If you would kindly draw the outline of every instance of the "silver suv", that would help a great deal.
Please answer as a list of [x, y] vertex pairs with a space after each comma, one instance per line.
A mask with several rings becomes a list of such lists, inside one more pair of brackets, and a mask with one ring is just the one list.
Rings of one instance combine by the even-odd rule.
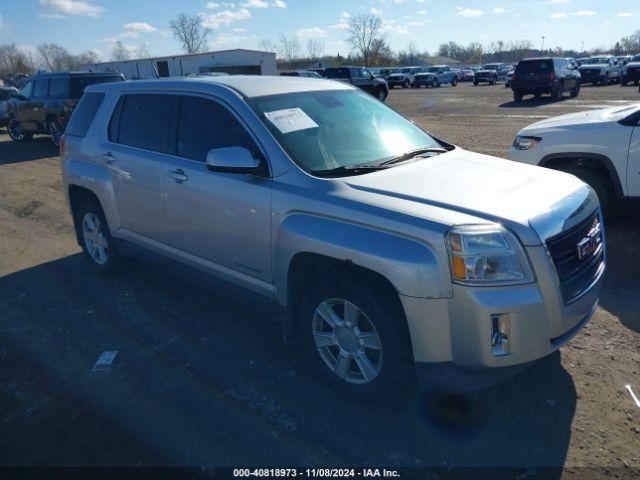
[[111, 83], [89, 87], [72, 117], [61, 147], [63, 176], [79, 243], [88, 261], [98, 270], [115, 270], [124, 254], [152, 253], [269, 298], [282, 308], [283, 330], [301, 353], [309, 367], [340, 388], [368, 398], [399, 391], [417, 376], [423, 392], [466, 391], [496, 382], [558, 349], [582, 328], [595, 310], [605, 264], [605, 246], [598, 200], [590, 187], [568, 174], [469, 152], [431, 136], [371, 96], [342, 82], [286, 77], [227, 77]]

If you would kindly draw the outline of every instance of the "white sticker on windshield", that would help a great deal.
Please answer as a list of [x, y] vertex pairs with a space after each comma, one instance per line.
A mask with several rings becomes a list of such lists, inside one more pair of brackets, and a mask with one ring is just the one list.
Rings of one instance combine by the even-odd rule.
[[289, 108], [291, 109], [286, 109], [269, 112], [264, 112], [267, 118], [281, 133], [286, 134], [291, 132], [313, 128], [317, 128], [318, 126], [304, 111], [299, 108]]

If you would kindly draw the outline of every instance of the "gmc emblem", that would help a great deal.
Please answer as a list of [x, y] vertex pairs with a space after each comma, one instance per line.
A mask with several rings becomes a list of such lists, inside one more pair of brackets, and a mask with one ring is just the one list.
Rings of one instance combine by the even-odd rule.
[[587, 235], [576, 244], [576, 250], [578, 259], [583, 260], [593, 255], [602, 241], [600, 224], [599, 220], [596, 220], [592, 228]]

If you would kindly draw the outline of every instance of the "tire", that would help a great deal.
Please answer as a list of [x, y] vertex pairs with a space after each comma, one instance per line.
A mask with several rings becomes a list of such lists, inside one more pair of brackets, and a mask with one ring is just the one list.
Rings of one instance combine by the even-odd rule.
[[490, 85], [496, 85], [497, 81], [495, 77], [491, 80]]
[[473, 84], [475, 85], [473, 86], [478, 86], [478, 82], [474, 80]]
[[405, 82], [403, 84], [403, 88], [409, 88], [410, 84], [409, 80], [405, 80]]
[[30, 140], [33, 138], [33, 134], [29, 132], [25, 132], [22, 127], [19, 121], [15, 118], [11, 118], [7, 125], [7, 131], [11, 139], [18, 142], [25, 142]]
[[93, 199], [88, 198], [81, 201], [75, 212], [74, 221], [77, 237], [79, 240], [85, 257], [92, 267], [101, 272], [108, 273], [113, 273], [117, 271], [121, 265], [116, 243], [111, 234], [105, 217], [102, 209], [98, 201]]
[[628, 79], [626, 77], [622, 77], [620, 81], [621, 86], [625, 86], [626, 87], [628, 83]]
[[573, 168], [565, 170], [565, 171], [579, 178], [593, 188], [599, 199], [602, 211], [605, 216], [611, 213], [615, 209], [616, 199], [611, 183], [600, 175], [587, 169]]
[[452, 81], [451, 85], [452, 87], [456, 87], [458, 82], [456, 78], [455, 77]]
[[384, 102], [386, 99], [388, 94], [386, 93], [384, 89], [379, 89], [376, 96], [377, 97], [379, 101]]
[[561, 101], [563, 99], [564, 91], [564, 86], [561, 82], [557, 87], [557, 88], [552, 91], [552, 98], [557, 101]]
[[[397, 301], [385, 290], [360, 279], [332, 278], [314, 285], [303, 295], [297, 317], [296, 330], [304, 361], [311, 371], [346, 395], [363, 400], [383, 400], [398, 396], [400, 392], [406, 389], [415, 377], [412, 351], [405, 317]], [[350, 312], [357, 313], [357, 328], [345, 320], [345, 308], [348, 304]], [[368, 334], [366, 341], [371, 347], [363, 347], [357, 332]], [[331, 327], [326, 319], [331, 318], [340, 322], [336, 328]]]
[[570, 94], [571, 98], [576, 98], [579, 94], [581, 86], [581, 84], [579, 80], [578, 82], [577, 80], [576, 85], [573, 90], [571, 90]]
[[434, 84], [435, 88], [440, 88], [441, 84], [439, 80], [436, 80]]
[[542, 95], [540, 92], [536, 92], [534, 95], [534, 96], [536, 100], [540, 100]]
[[389, 89], [393, 89], [394, 87], [394, 85], [389, 85], [388, 87]]
[[64, 131], [62, 127], [56, 119], [52, 119], [47, 122], [47, 131], [54, 146], [59, 147], [60, 143], [60, 139]]
[[513, 91], [514, 101], [519, 102], [523, 100], [523, 93], [524, 92], [515, 90]]

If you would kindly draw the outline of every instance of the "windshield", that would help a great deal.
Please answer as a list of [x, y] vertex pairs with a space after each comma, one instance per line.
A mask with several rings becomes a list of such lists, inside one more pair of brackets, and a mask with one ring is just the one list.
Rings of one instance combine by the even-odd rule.
[[636, 62], [640, 62], [640, 55], [635, 55], [631, 60], [631, 61]]
[[379, 162], [421, 148], [442, 148], [437, 141], [399, 114], [369, 95], [359, 91], [348, 90], [293, 93], [253, 98], [248, 101], [252, 108], [288, 154], [302, 169], [312, 172]]
[[496, 64], [488, 64], [481, 67], [485, 70], [496, 70], [498, 69], [498, 65]]
[[608, 63], [608, 58], [606, 57], [594, 57], [596, 58], [591, 58], [587, 59], [582, 62], [584, 64], [604, 64]]
[[437, 67], [429, 67], [425, 70], [428, 72], [438, 72], [439, 70], [439, 68]]
[[348, 79], [349, 77], [349, 72], [348, 68], [327, 68], [324, 72], [324, 76], [327, 78], [344, 78]]

